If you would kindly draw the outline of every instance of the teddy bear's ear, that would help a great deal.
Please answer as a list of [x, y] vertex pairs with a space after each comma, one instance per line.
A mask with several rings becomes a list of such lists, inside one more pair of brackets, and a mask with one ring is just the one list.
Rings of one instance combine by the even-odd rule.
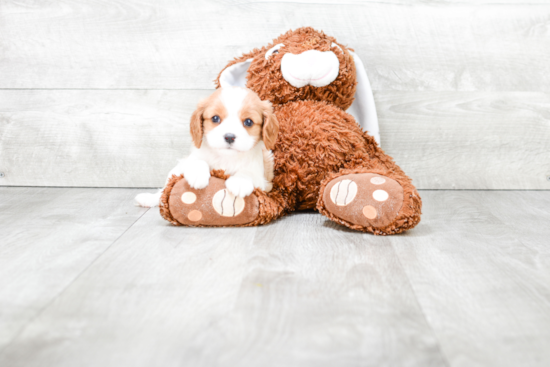
[[231, 86], [238, 87], [246, 87], [247, 80], [246, 77], [248, 69], [253, 59], [251, 58], [245, 60], [241, 62], [238, 62], [228, 67], [221, 72], [219, 76], [218, 82], [221, 87], [227, 87]]
[[353, 116], [363, 129], [375, 138], [376, 142], [380, 145], [380, 140], [379, 127], [375, 104], [371, 86], [363, 64], [358, 55], [351, 51], [349, 51], [353, 57], [356, 69], [357, 81], [358, 82], [353, 104], [345, 111]]
[[254, 58], [266, 51], [264, 48], [260, 49], [256, 48], [251, 51], [240, 56], [229, 62], [226, 66], [220, 73], [215, 81], [216, 88], [233, 86], [246, 87], [247, 81], [247, 72]]

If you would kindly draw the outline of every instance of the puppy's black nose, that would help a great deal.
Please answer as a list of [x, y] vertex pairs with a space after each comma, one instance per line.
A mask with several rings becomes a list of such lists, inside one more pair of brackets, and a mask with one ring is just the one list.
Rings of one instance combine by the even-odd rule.
[[227, 143], [231, 144], [235, 141], [235, 137], [236, 138], [234, 134], [228, 133], [224, 135], [224, 138]]

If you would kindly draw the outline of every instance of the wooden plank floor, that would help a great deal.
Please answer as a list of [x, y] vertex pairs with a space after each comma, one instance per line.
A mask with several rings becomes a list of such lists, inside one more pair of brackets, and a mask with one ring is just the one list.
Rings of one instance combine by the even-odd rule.
[[1, 187], [0, 198], [0, 366], [474, 366], [549, 366], [550, 358], [550, 191], [422, 191], [425, 212], [420, 226], [405, 234], [391, 237], [377, 237], [348, 230], [313, 212], [294, 214], [264, 227], [249, 228], [184, 228], [171, 226], [158, 215], [158, 210], [133, 207], [132, 198], [140, 189], [88, 189]]

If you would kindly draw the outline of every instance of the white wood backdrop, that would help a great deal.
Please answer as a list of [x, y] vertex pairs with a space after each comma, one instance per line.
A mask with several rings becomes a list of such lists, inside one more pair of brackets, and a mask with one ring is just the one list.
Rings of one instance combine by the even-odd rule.
[[306, 1], [206, 0], [196, 1], [146, 0], [30, 1], [1, 0], [0, 5], [0, 173], [0, 185], [160, 187], [169, 168], [189, 149], [188, 119], [197, 101], [213, 88], [212, 80], [230, 59], [267, 42], [286, 30], [308, 25], [320, 29], [355, 49], [364, 62], [375, 92], [384, 148], [410, 174], [420, 189], [550, 189], [550, 3], [546, 1], [483, 1], [422, 1], [388, 0]]

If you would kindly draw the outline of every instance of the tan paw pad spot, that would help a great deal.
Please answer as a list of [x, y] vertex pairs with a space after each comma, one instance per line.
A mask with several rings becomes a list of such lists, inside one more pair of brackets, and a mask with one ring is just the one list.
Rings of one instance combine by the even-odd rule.
[[377, 216], [377, 212], [375, 208], [372, 206], [368, 205], [364, 207], [362, 211], [364, 216], [369, 219], [375, 219]]
[[245, 206], [245, 202], [243, 198], [235, 197], [228, 189], [224, 189], [219, 191], [213, 196], [212, 200], [212, 204], [216, 212], [220, 215], [226, 217], [233, 217], [239, 215], [243, 210]]
[[386, 191], [382, 190], [375, 190], [372, 195], [375, 200], [380, 202], [385, 201], [389, 198], [389, 194]]
[[340, 181], [333, 186], [330, 192], [330, 197], [333, 203], [339, 206], [345, 206], [353, 201], [357, 193], [358, 188], [356, 183], [347, 179], [343, 179], [345, 180]]
[[194, 222], [198, 221], [202, 218], [202, 214], [200, 211], [196, 210], [192, 210], [188, 215], [188, 219]]
[[181, 201], [185, 204], [193, 204], [196, 200], [197, 199], [196, 195], [192, 192], [184, 192], [181, 197]]
[[377, 176], [370, 178], [370, 182], [375, 185], [380, 185], [385, 183], [386, 181], [386, 179], [382, 177], [378, 176]]

